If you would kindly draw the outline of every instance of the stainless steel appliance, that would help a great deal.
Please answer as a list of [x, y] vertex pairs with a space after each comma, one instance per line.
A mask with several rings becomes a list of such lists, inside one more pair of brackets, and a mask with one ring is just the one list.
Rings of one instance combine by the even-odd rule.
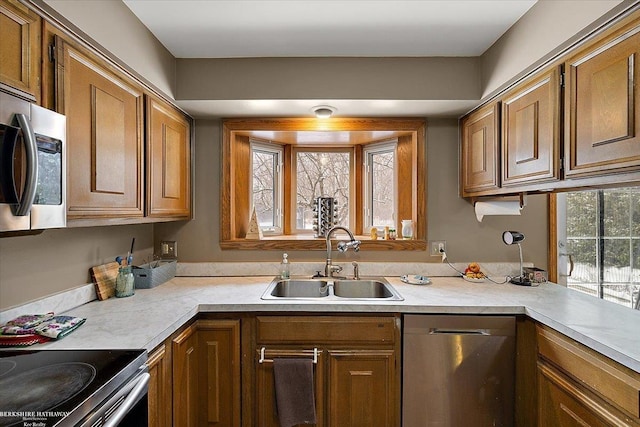
[[514, 420], [515, 335], [515, 317], [509, 316], [405, 315], [404, 319], [403, 366], [403, 427], [436, 427], [513, 426]]
[[31, 230], [62, 227], [66, 226], [66, 117], [4, 92], [0, 91], [0, 232]]
[[148, 401], [147, 396], [149, 373], [145, 364], [147, 357], [145, 350], [0, 350], [0, 426], [99, 426], [110, 427], [117, 426], [146, 426], [148, 421]]

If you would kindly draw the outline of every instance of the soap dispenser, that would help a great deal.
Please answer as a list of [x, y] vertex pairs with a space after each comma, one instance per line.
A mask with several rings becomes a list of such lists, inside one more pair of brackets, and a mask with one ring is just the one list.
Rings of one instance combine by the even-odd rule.
[[290, 277], [290, 266], [287, 253], [284, 253], [283, 256], [280, 267], [280, 271], [281, 279], [289, 279]]

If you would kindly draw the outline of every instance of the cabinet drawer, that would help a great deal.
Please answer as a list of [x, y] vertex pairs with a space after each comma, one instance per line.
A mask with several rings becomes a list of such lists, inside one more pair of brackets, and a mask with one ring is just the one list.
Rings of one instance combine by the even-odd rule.
[[640, 426], [639, 420], [624, 414], [605, 402], [578, 388], [564, 375], [551, 366], [547, 366], [544, 362], [538, 362], [539, 425], [546, 426], [577, 426], [581, 427], [598, 426], [635, 427]]
[[394, 343], [396, 339], [395, 317], [336, 317], [314, 316], [295, 317], [291, 316], [258, 316], [257, 321], [257, 343], [264, 344], [303, 343], [314, 344], [364, 343], [369, 344], [375, 343], [388, 344]]
[[538, 326], [538, 351], [540, 355], [557, 366], [580, 383], [587, 387], [636, 417], [640, 417], [640, 376], [597, 353], [557, 333]]

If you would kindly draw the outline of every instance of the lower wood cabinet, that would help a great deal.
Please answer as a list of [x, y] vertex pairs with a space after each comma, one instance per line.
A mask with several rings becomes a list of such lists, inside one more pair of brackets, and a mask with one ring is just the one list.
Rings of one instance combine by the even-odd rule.
[[328, 391], [327, 408], [329, 426], [396, 426], [396, 410], [399, 406], [399, 391], [393, 386], [396, 382], [395, 377], [401, 370], [395, 368], [397, 353], [393, 350], [377, 350], [329, 351]]
[[198, 320], [172, 340], [173, 376], [173, 426], [240, 426], [240, 320]]
[[273, 369], [273, 359], [277, 357], [313, 358], [315, 351], [317, 360], [314, 366], [314, 385], [317, 421], [316, 426], [365, 427], [391, 427], [400, 425], [400, 351], [399, 320], [395, 317], [291, 316], [258, 316], [256, 321], [255, 372], [254, 392], [255, 396], [254, 423], [243, 424], [264, 427], [279, 427], [275, 400]]
[[197, 320], [171, 337], [149, 354], [147, 365], [151, 376], [149, 386], [149, 427], [192, 426], [240, 427], [240, 390], [241, 386], [240, 365], [240, 320], [217, 320]]
[[537, 364], [537, 374], [538, 426], [580, 427], [593, 426], [640, 426], [640, 375], [580, 344], [548, 328], [537, 326], [538, 359]]
[[170, 342], [162, 344], [149, 354], [147, 364], [150, 375], [150, 379], [148, 389], [148, 404], [149, 412], [148, 427], [170, 427], [172, 422], [172, 378]]

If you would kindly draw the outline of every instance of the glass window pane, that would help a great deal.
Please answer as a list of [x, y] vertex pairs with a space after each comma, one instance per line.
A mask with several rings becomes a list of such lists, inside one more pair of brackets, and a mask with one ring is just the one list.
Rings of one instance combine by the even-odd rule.
[[598, 296], [599, 276], [599, 271], [597, 267], [597, 239], [568, 239], [567, 242], [568, 253], [573, 254], [574, 266], [573, 271], [571, 276], [567, 278], [567, 287], [596, 296]]
[[632, 270], [632, 282], [637, 285], [640, 285], [640, 238], [634, 239], [633, 243]]
[[[640, 237], [640, 187], [629, 190], [630, 198], [631, 220], [631, 230], [632, 236]], [[640, 266], [640, 264], [635, 264], [636, 266]]]
[[630, 227], [629, 215], [630, 213], [630, 193], [624, 190], [603, 190], [604, 208], [602, 218], [603, 218], [604, 232], [603, 237], [621, 236], [625, 237], [629, 237]]
[[575, 192], [567, 194], [567, 212], [566, 216], [567, 226], [567, 237], [595, 237], [597, 234], [597, 192], [593, 191], [586, 191], [584, 192]]
[[605, 239], [603, 241], [603, 277], [605, 282], [614, 283], [627, 283], [630, 279], [630, 239]]
[[391, 150], [385, 152], [369, 153], [369, 164], [371, 168], [370, 182], [371, 212], [371, 223], [375, 226], [395, 226], [395, 220], [395, 151]]
[[277, 153], [255, 150], [253, 152], [253, 204], [256, 210], [259, 224], [262, 227], [274, 227], [277, 225], [276, 218], [276, 192], [277, 184], [276, 180], [277, 160]]
[[296, 229], [313, 230], [313, 206], [317, 197], [332, 197], [337, 200], [338, 217], [335, 225], [349, 226], [350, 164], [350, 154], [346, 152], [311, 152], [306, 151], [297, 153], [296, 160], [296, 200], [297, 205], [296, 224]]

